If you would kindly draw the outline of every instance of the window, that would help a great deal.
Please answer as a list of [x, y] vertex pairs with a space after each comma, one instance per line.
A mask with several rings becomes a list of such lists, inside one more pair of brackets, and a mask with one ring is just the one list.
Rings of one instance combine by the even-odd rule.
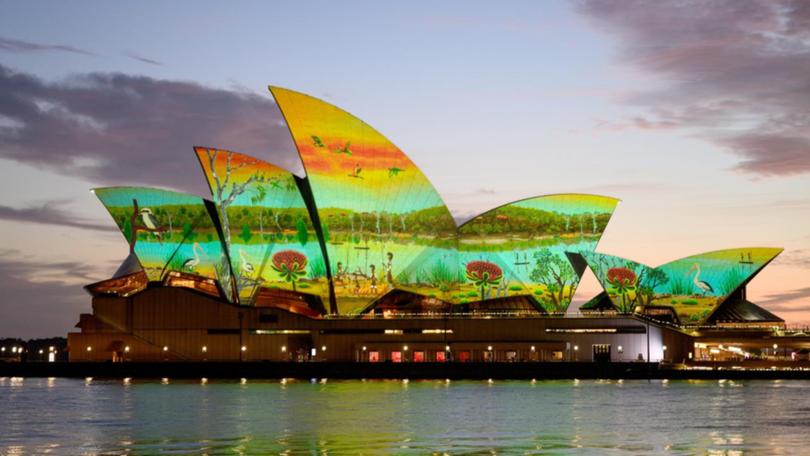
[[425, 352], [423, 351], [414, 351], [413, 354], [413, 362], [424, 362], [425, 360]]
[[391, 361], [395, 363], [399, 363], [402, 362], [402, 352], [398, 351], [395, 351], [391, 352]]
[[471, 357], [469, 351], [460, 351], [458, 354], [458, 360], [461, 362], [469, 362]]
[[445, 362], [446, 360], [446, 352], [444, 351], [436, 351], [435, 354], [435, 361], [438, 362]]
[[516, 351], [511, 350], [506, 352], [506, 359], [508, 362], [512, 362], [517, 361], [517, 351]]
[[380, 353], [377, 351], [372, 351], [368, 352], [368, 361], [371, 362], [379, 362], [380, 360]]

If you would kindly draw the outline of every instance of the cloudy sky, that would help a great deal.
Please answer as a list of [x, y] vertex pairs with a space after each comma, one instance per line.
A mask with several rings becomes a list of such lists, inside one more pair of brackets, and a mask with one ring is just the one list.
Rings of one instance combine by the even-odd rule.
[[[302, 170], [278, 111], [265, 87], [271, 84], [306, 92], [345, 108], [376, 127], [410, 155], [434, 183], [459, 220], [511, 200], [545, 193], [574, 192], [600, 193], [623, 199], [598, 250], [655, 265], [702, 251], [745, 246], [779, 246], [787, 250], [749, 286], [749, 297], [793, 323], [810, 322], [810, 1], [620, 1], [584, 0], [568, 2], [357, 2], [239, 3], [0, 2], [0, 246], [0, 336], [63, 336], [91, 306], [81, 285], [107, 278], [126, 255], [128, 247], [88, 188], [95, 186], [137, 184], [168, 187], [207, 196], [204, 179], [191, 149], [195, 145], [217, 146], [252, 154], [298, 172]], [[576, 296], [581, 303], [600, 289], [588, 276]]]

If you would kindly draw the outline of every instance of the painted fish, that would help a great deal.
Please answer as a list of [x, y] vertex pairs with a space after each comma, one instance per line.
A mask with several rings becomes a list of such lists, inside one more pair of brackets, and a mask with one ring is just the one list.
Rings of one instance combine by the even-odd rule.
[[313, 142], [314, 147], [319, 148], [324, 148], [325, 146], [322, 141], [321, 138], [315, 135], [312, 135], [311, 138]]
[[395, 167], [390, 167], [392, 168], [388, 168], [388, 173], [389, 178], [397, 176], [399, 173], [404, 171], [406, 170]]

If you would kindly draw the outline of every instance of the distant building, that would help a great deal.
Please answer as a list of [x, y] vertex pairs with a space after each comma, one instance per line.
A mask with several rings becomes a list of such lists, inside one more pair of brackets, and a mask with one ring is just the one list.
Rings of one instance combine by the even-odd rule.
[[[745, 285], [782, 250], [766, 248], [735, 249], [693, 256], [654, 268], [594, 251], [619, 201], [613, 197], [579, 194], [546, 195], [509, 203], [478, 215], [458, 226], [430, 181], [402, 151], [371, 127], [345, 111], [307, 95], [271, 87], [307, 172], [305, 178], [253, 157], [221, 149], [194, 148], [212, 192], [211, 199], [159, 189], [136, 187], [99, 188], [94, 190], [127, 240], [131, 253], [112, 278], [86, 287], [93, 297], [93, 313], [80, 316], [79, 333], [69, 333], [70, 360], [328, 360], [373, 362], [686, 360], [694, 355], [695, 339], [702, 327], [724, 325], [762, 330], [783, 326], [783, 321], [745, 298]], [[583, 274], [590, 267], [606, 290], [573, 315], [568, 307]]]

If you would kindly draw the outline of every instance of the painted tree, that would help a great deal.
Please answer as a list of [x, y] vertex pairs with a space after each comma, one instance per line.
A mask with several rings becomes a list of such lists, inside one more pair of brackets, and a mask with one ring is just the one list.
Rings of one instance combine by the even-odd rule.
[[254, 207], [258, 207], [259, 221], [259, 229], [262, 240], [264, 237], [264, 229], [263, 225], [264, 211], [261, 205], [267, 195], [267, 191], [265, 186], [258, 182], [254, 187], [253, 192], [253, 196], [249, 199]]
[[567, 289], [572, 290], [577, 277], [575, 272], [568, 261], [554, 254], [548, 250], [541, 250], [534, 253], [535, 266], [530, 275], [530, 279], [535, 282], [544, 285], [553, 307], [551, 310], [560, 312], [565, 310], [567, 306], [567, 301], [565, 295]]
[[[253, 173], [247, 179], [238, 183], [232, 181], [234, 172], [240, 169], [256, 164], [257, 160], [246, 160], [233, 164], [233, 154], [225, 151], [225, 160], [224, 169], [218, 169], [217, 161], [220, 151], [216, 149], [205, 149], [209, 167], [214, 183], [212, 194], [219, 211], [225, 244], [231, 246], [230, 223], [228, 211], [230, 205], [254, 183], [262, 183], [266, 180], [261, 173]], [[226, 256], [223, 255], [221, 264], [215, 267], [221, 283], [228, 293], [231, 293], [231, 283], [233, 279]]]

